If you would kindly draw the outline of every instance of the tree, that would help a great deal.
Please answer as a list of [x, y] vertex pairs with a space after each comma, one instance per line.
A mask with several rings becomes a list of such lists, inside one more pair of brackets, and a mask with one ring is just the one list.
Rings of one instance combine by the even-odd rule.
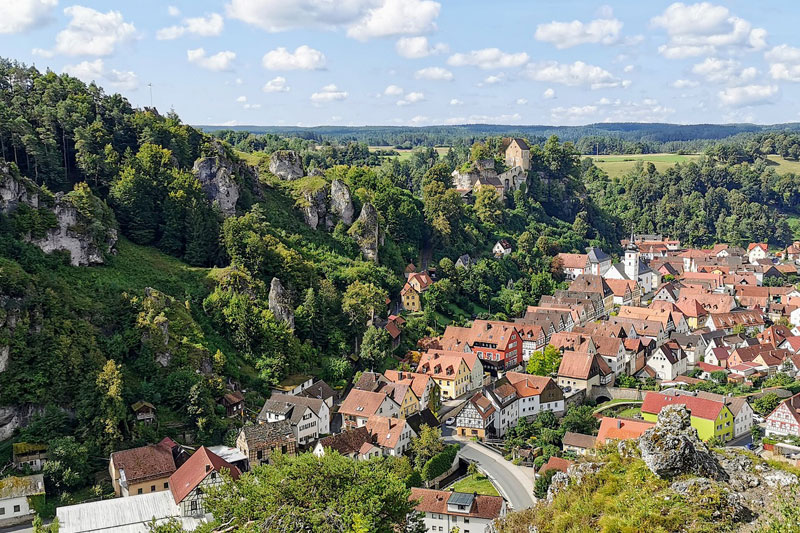
[[123, 439], [121, 426], [126, 419], [127, 410], [126, 405], [122, 397], [123, 383], [121, 370], [114, 360], [110, 358], [96, 378], [96, 384], [100, 397], [101, 422], [106, 442], [112, 447]]
[[89, 475], [91, 471], [88, 461], [89, 452], [86, 444], [77, 442], [73, 436], [56, 438], [48, 443], [48, 459], [44, 464], [42, 470], [49, 485], [60, 492], [76, 489], [86, 485], [91, 480]]
[[353, 461], [332, 451], [319, 458], [310, 453], [292, 457], [272, 455], [273, 464], [258, 466], [235, 482], [227, 475], [219, 486], [208, 490], [204, 506], [214, 517], [213, 527], [223, 526], [237, 531], [254, 530], [269, 532], [288, 531], [311, 531], [326, 533], [359, 530], [380, 533], [392, 533], [405, 528], [415, 504], [409, 500], [410, 491], [396, 475], [388, 458], [378, 458], [368, 461]]
[[715, 371], [710, 374], [711, 379], [718, 383], [718, 384], [723, 385], [727, 383], [727, 372], [723, 371]]
[[360, 351], [360, 363], [366, 368], [373, 368], [378, 365], [389, 357], [391, 353], [391, 338], [388, 332], [385, 328], [378, 328], [371, 326], [366, 329], [362, 339]]
[[477, 217], [485, 224], [496, 224], [502, 221], [502, 211], [500, 203], [500, 196], [495, 188], [490, 186], [480, 186], [475, 193], [475, 200], [473, 208]]
[[527, 372], [534, 375], [547, 376], [557, 372], [561, 361], [562, 356], [559, 350], [554, 346], [549, 344], [541, 351], [535, 352], [531, 354], [527, 367]]
[[341, 309], [349, 319], [349, 323], [354, 333], [356, 339], [360, 338], [361, 334], [365, 330], [367, 321], [376, 315], [382, 314], [386, 308], [386, 300], [388, 296], [384, 290], [370, 283], [366, 283], [356, 280], [348, 286], [342, 298], [342, 302]]
[[411, 439], [410, 448], [412, 453], [414, 464], [417, 469], [421, 469], [428, 460], [444, 450], [445, 445], [441, 438], [442, 436], [441, 429], [437, 427], [431, 427], [427, 425], [422, 425], [418, 436]]
[[545, 499], [553, 477], [558, 470], [552, 469], [547, 471], [543, 474], [536, 478], [534, 485], [534, 495], [539, 499]]
[[587, 405], [571, 406], [561, 422], [561, 429], [566, 431], [591, 435], [595, 433], [599, 426], [599, 420], [592, 415], [594, 415], [593, 408]]
[[774, 392], [768, 392], [753, 401], [753, 410], [763, 416], [770, 414], [782, 401], [780, 397]]

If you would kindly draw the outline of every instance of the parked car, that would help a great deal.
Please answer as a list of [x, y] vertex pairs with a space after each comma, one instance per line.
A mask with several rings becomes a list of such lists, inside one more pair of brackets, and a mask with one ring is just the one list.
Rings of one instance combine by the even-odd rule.
[[455, 417], [451, 417], [447, 419], [445, 423], [447, 426], [451, 426], [454, 425], [455, 421]]

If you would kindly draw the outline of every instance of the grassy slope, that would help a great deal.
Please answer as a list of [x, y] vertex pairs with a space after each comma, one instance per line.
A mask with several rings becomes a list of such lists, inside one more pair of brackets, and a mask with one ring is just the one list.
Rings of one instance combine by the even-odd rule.
[[614, 155], [588, 156], [593, 159], [596, 166], [604, 171], [612, 178], [623, 175], [634, 167], [638, 161], [651, 162], [655, 165], [658, 171], [662, 172], [677, 163], [696, 160], [701, 156], [697, 155], [657, 154], [641, 154], [639, 155]]
[[455, 492], [471, 493], [476, 492], [479, 494], [495, 496], [499, 496], [498, 492], [486, 476], [479, 474], [475, 474], [456, 482], [452, 487]]

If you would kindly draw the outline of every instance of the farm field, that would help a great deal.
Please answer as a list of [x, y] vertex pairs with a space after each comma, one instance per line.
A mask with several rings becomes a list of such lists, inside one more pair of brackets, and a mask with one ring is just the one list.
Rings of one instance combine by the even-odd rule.
[[678, 163], [694, 161], [700, 158], [699, 154], [682, 155], [665, 153], [658, 154], [605, 155], [595, 156], [589, 156], [594, 162], [597, 167], [603, 170], [612, 178], [618, 177], [633, 169], [638, 161], [649, 162], [653, 163], [658, 171], [661, 172]]
[[768, 160], [776, 164], [778, 168], [776, 170], [779, 174], [792, 173], [800, 174], [800, 161], [787, 160], [777, 155], [767, 155]]
[[[394, 150], [399, 153], [398, 159], [403, 160], [410, 158], [413, 151], [413, 149], [397, 149], [390, 146], [369, 146], [369, 151], [386, 150]], [[449, 147], [445, 146], [438, 146], [434, 148], [441, 157], [447, 154]]]

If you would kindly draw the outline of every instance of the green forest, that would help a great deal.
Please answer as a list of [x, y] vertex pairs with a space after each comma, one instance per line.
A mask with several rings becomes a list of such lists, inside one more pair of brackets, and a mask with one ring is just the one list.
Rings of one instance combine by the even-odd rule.
[[[0, 205], [0, 347], [6, 347], [7, 366], [0, 374], [0, 409], [33, 416], [28, 424], [0, 445], [0, 460], [9, 455], [11, 441], [50, 442], [49, 484], [63, 494], [87, 489], [109, 452], [169, 436], [186, 438], [197, 444], [230, 442], [237, 428], [218, 401], [232, 381], [244, 390], [248, 409], [259, 409], [271, 385], [294, 373], [310, 373], [341, 389], [361, 370], [391, 368], [421, 338], [476, 317], [513, 318], [565, 283], [554, 255], [599, 246], [613, 255], [621, 252], [618, 241], [631, 231], [666, 233], [694, 246], [765, 241], [780, 247], [793, 237], [789, 222], [796, 216], [800, 182], [793, 174], [778, 175], [765, 161], [765, 153], [796, 155], [797, 137], [792, 132], [735, 132], [730, 142], [708, 147], [697, 163], [679, 164], [661, 174], [646, 164], [614, 181], [582, 155], [581, 143], [530, 134], [532, 167], [527, 185], [502, 197], [493, 189], [482, 186], [468, 203], [452, 185], [451, 172], [488, 156], [503, 168], [502, 131], [473, 130], [442, 152], [426, 136], [405, 160], [371, 150], [363, 138], [324, 140], [292, 133], [207, 132], [183, 123], [175, 113], [133, 108], [125, 98], [69, 76], [0, 59], [0, 186], [38, 197], [38, 204]], [[367, 205], [375, 207], [380, 238], [376, 261], [366, 259], [359, 248], [361, 222], [311, 229], [301, 213], [308, 194], [330, 185], [336, 179], [350, 189], [356, 215]], [[408, 263], [437, 267], [437, 280], [425, 295], [425, 311], [408, 315], [401, 346], [394, 351], [384, 330], [371, 326], [372, 317], [385, 317], [396, 302]], [[56, 228], [55, 205], [76, 209], [78, 220], [69, 230], [84, 235], [101, 259], [93, 266], [71, 266], [69, 252], [44, 253], [36, 240]], [[239, 196], [231, 207], [209, 193], [196, 170], [199, 161], [225, 168]], [[296, 181], [282, 181], [269, 171], [269, 155], [278, 150], [296, 150], [308, 175]], [[270, 311], [269, 292], [274, 277], [287, 289], [295, 319], [293, 328]], [[140, 400], [156, 406], [158, 425], [135, 425], [130, 406]], [[514, 252], [498, 259], [490, 251], [497, 239], [508, 239]], [[462, 253], [475, 261], [469, 270], [453, 266]], [[407, 142], [387, 137], [388, 147]], [[632, 130], [624, 138], [631, 143], [638, 134]]]

